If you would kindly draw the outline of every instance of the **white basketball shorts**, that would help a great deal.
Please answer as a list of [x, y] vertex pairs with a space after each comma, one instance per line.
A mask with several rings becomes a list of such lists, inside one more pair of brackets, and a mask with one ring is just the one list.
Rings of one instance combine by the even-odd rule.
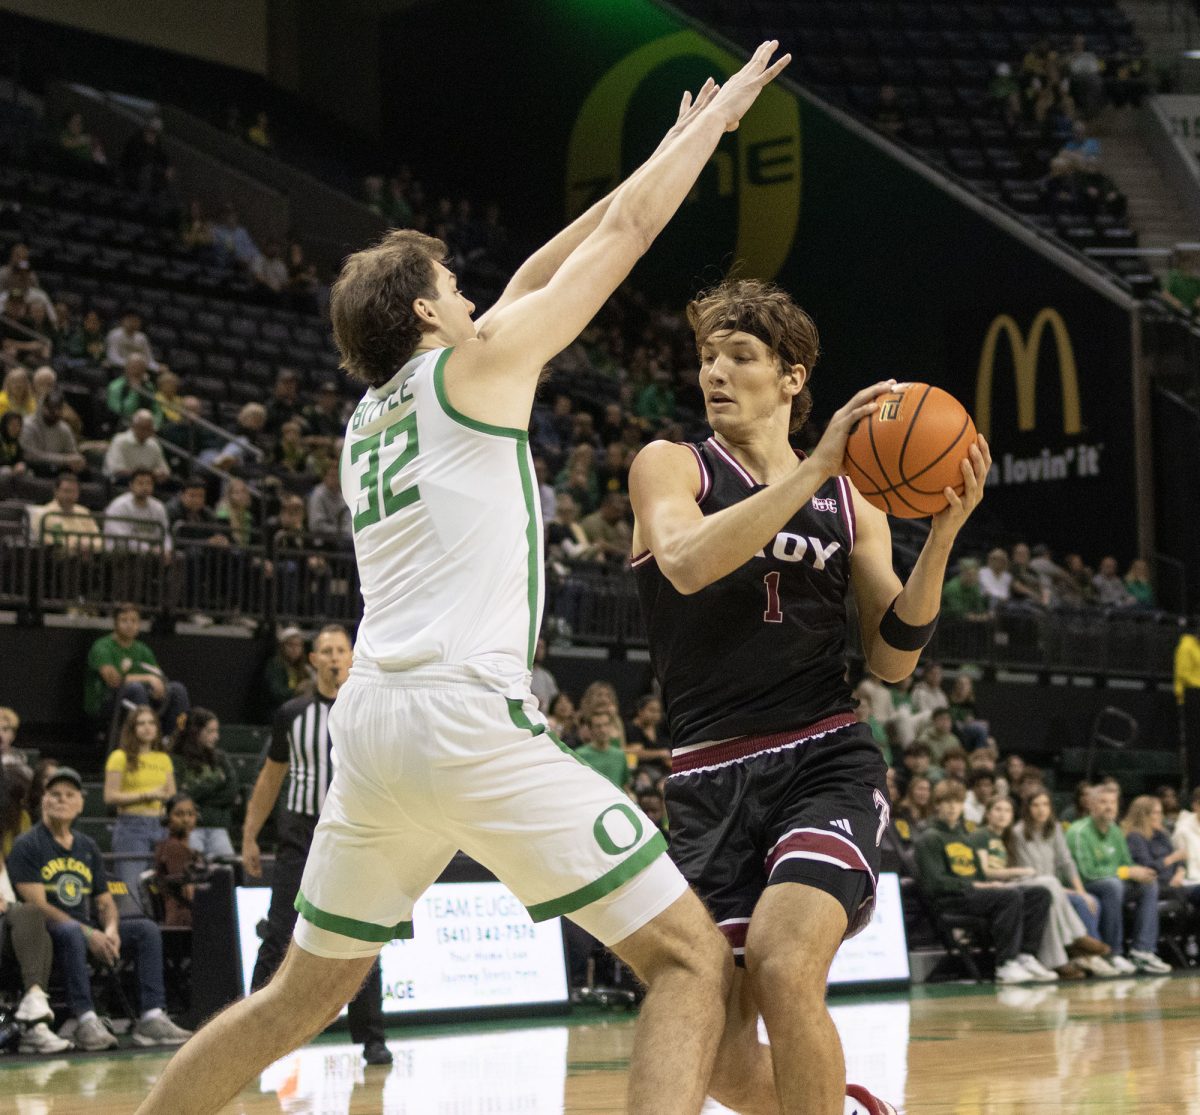
[[495, 874], [524, 904], [535, 922], [565, 914], [607, 946], [622, 940], [677, 900], [687, 888], [655, 826], [620, 790], [577, 758], [550, 733], [533, 697], [514, 701], [485, 686], [467, 669], [441, 666], [394, 673], [356, 662], [333, 707], [329, 724], [334, 752], [334, 774], [311, 847], [297, 900], [296, 942], [308, 952], [331, 958], [368, 957], [388, 940], [412, 936], [414, 903], [460, 849]]

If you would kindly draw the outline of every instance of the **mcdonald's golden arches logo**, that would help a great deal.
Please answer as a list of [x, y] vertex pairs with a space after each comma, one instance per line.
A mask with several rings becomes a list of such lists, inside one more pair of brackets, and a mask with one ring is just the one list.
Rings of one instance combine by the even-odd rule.
[[[714, 155], [720, 191], [728, 197], [736, 190], [738, 222], [735, 255], [755, 277], [774, 278], [788, 258], [798, 228], [801, 192], [801, 130], [799, 102], [776, 82], [765, 89], [738, 128], [736, 164], [721, 149]], [[708, 63], [719, 82], [742, 67], [742, 61], [693, 30], [683, 30], [646, 43], [615, 63], [596, 83], [581, 107], [568, 144], [566, 194], [568, 219], [573, 219], [615, 186], [622, 178], [622, 140], [630, 104], [641, 85], [663, 66], [682, 58], [698, 58]]]
[[1027, 336], [1023, 335], [1014, 318], [1002, 313], [992, 321], [984, 339], [978, 367], [974, 418], [978, 429], [986, 438], [991, 436], [991, 412], [996, 351], [1002, 335], [1007, 338], [1013, 358], [1019, 431], [1031, 431], [1036, 427], [1037, 385], [1042, 338], [1048, 327], [1053, 333], [1062, 393], [1063, 431], [1065, 435], [1076, 435], [1082, 432], [1081, 412], [1077, 369], [1073, 347], [1065, 321], [1056, 309], [1045, 307], [1035, 315]]

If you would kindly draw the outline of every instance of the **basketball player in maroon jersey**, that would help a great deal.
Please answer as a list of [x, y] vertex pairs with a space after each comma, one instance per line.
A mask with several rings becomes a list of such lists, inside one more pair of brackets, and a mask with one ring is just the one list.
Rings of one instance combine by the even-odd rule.
[[[933, 518], [929, 538], [906, 584], [895, 574], [887, 517], [864, 500], [841, 473], [848, 433], [893, 383], [879, 383], [856, 394], [833, 418], [813, 454], [803, 459], [788, 444], [812, 408], [808, 386], [819, 349], [813, 321], [782, 291], [757, 281], [730, 280], [688, 305], [712, 437], [700, 445], [653, 442], [636, 457], [629, 480], [635, 515], [633, 566], [673, 742], [673, 769], [666, 788], [674, 857], [735, 950], [738, 967], [710, 1094], [743, 1115], [882, 1115], [893, 1109], [856, 1085], [847, 1090], [842, 1045], [824, 1002], [828, 971], [839, 944], [871, 921], [882, 831], [889, 820], [884, 761], [866, 726], [856, 722], [845, 672], [845, 596], [853, 589], [868, 667], [886, 681], [910, 675], [936, 624], [945, 572], [955, 537], [982, 497], [991, 454], [980, 436], [962, 464], [963, 494], [946, 489], [948, 507]], [[761, 1012], [772, 1045], [760, 1046], [756, 1026]]]

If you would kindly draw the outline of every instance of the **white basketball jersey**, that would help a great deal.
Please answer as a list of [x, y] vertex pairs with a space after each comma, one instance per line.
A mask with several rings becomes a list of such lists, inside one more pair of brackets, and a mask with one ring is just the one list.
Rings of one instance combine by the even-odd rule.
[[352, 512], [352, 528], [365, 608], [354, 653], [386, 670], [404, 670], [431, 663], [466, 666], [509, 697], [526, 693], [543, 604], [543, 533], [540, 508], [526, 431], [489, 425], [464, 416], [451, 408], [442, 377], [451, 348], [415, 355], [386, 385], [368, 391], [349, 422], [340, 468], [342, 492]]

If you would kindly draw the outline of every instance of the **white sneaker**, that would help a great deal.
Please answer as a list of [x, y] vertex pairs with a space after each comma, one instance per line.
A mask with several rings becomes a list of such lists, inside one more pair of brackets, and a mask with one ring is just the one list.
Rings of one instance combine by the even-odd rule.
[[25, 993], [14, 1015], [17, 1021], [28, 1025], [53, 1019], [53, 1013], [46, 993], [38, 986]]
[[134, 1027], [132, 1037], [134, 1044], [141, 1046], [162, 1045], [176, 1046], [181, 1045], [193, 1034], [177, 1026], [163, 1013], [148, 1019], [142, 1019]]
[[1131, 975], [1137, 972], [1138, 968], [1125, 957], [1114, 952], [1108, 959], [1109, 964], [1121, 975]]
[[1098, 956], [1077, 957], [1075, 963], [1084, 968], [1096, 976], [1102, 978], [1112, 978], [1119, 977], [1122, 973], [1110, 962], [1110, 958]]
[[1031, 972], [1017, 960], [1013, 959], [997, 967], [994, 980], [998, 984], [1013, 984], [1034, 982], [1034, 978]]
[[1153, 952], [1131, 949], [1129, 953], [1129, 958], [1138, 970], [1155, 974], [1169, 974], [1173, 971], [1170, 966]]
[[24, 1029], [20, 1038], [19, 1053], [54, 1054], [63, 1052], [73, 1047], [71, 1042], [55, 1035], [44, 1021], [40, 1021], [35, 1024]]
[[1056, 982], [1059, 978], [1057, 973], [1045, 967], [1031, 954], [1019, 954], [1016, 961], [1027, 970], [1036, 982], [1047, 983]]
[[117, 1037], [108, 1030], [98, 1017], [93, 1017], [87, 1021], [78, 1023], [74, 1033], [74, 1043], [78, 1049], [88, 1051], [97, 1051], [115, 1047], [119, 1044]]

